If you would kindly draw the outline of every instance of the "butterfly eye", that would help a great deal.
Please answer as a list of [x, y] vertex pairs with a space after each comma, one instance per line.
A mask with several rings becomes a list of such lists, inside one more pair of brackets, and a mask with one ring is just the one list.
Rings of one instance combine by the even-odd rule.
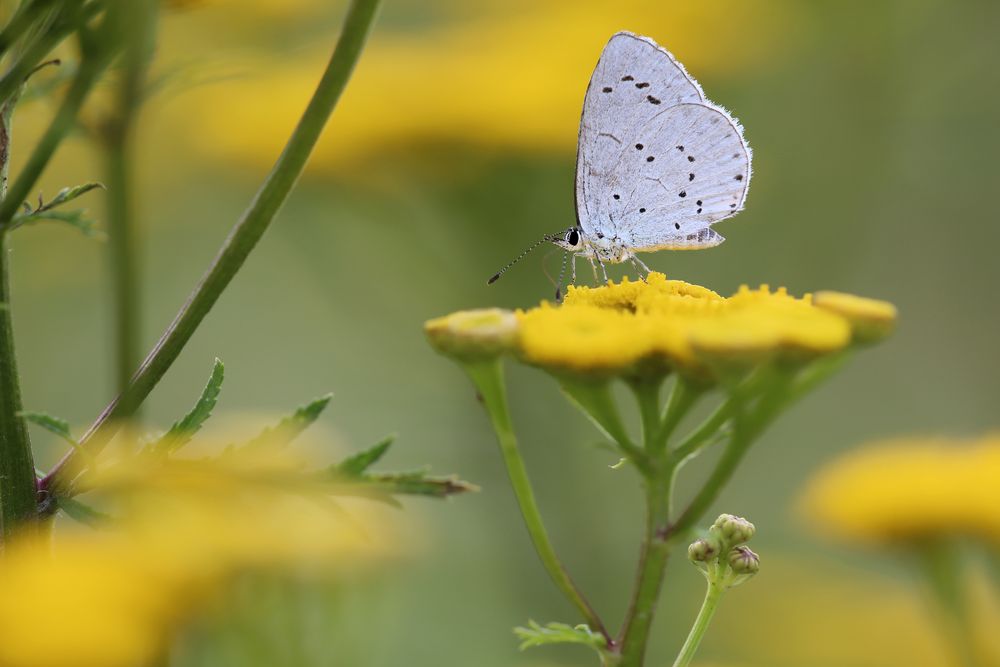
[[576, 246], [579, 242], [579, 234], [576, 229], [572, 229], [568, 234], [566, 238], [567, 243], [572, 246]]

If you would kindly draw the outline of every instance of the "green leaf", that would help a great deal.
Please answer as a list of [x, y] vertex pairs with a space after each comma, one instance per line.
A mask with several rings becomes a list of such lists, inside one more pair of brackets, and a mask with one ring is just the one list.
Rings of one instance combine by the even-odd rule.
[[98, 182], [90, 182], [76, 186], [63, 188], [46, 204], [41, 205], [36, 211], [47, 211], [73, 200], [95, 189], [105, 189], [104, 185]]
[[431, 476], [425, 471], [366, 475], [363, 479], [375, 489], [384, 493], [395, 495], [411, 495], [441, 498], [468, 492], [474, 492], [480, 490], [477, 486], [459, 479], [457, 476], [435, 477]]
[[65, 440], [76, 447], [80, 443], [71, 435], [69, 424], [66, 420], [45, 413], [31, 412], [20, 412], [20, 416], [29, 422], [41, 427]]
[[391, 446], [396, 436], [392, 433], [370, 448], [362, 451], [347, 458], [336, 465], [337, 472], [345, 476], [352, 477], [357, 477], [365, 473], [368, 468], [381, 459]]
[[86, 236], [103, 240], [107, 236], [96, 228], [96, 221], [85, 216], [85, 210], [73, 210], [71, 211], [43, 211], [15, 216], [11, 224], [11, 229], [26, 225], [49, 221], [64, 223], [76, 228]]
[[102, 234], [95, 229], [95, 221], [85, 216], [85, 210], [57, 211], [53, 209], [74, 200], [91, 191], [98, 188], [105, 188], [102, 184], [95, 182], [89, 182], [81, 185], [61, 189], [52, 200], [46, 203], [39, 198], [38, 206], [34, 209], [25, 201], [23, 211], [15, 215], [10, 224], [10, 229], [45, 221], [52, 221], [65, 223], [77, 228], [87, 236], [96, 237]]
[[277, 425], [265, 429], [255, 438], [244, 445], [245, 448], [252, 449], [267, 447], [283, 446], [288, 444], [317, 419], [332, 398], [332, 394], [328, 394], [296, 409], [293, 414], [281, 420]]
[[66, 496], [59, 496], [56, 501], [58, 508], [64, 512], [70, 518], [80, 523], [93, 527], [100, 527], [112, 520], [111, 516], [95, 509], [73, 498]]
[[602, 653], [605, 646], [605, 639], [599, 634], [595, 633], [585, 624], [573, 626], [562, 623], [549, 623], [543, 627], [533, 620], [529, 620], [528, 627], [514, 627], [514, 633], [521, 641], [520, 650], [540, 645], [573, 643], [587, 645]]
[[172, 453], [187, 444], [211, 415], [219, 396], [224, 379], [224, 365], [217, 357], [214, 362], [212, 373], [199, 399], [190, 411], [181, 419], [173, 424], [167, 432], [156, 441], [147, 446], [147, 451], [162, 454]]

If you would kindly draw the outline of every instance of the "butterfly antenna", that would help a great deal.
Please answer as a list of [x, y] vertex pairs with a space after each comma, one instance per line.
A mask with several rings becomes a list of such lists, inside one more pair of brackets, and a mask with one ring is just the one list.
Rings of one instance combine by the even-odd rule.
[[556, 237], [552, 235], [547, 235], [531, 245], [505, 266], [501, 269], [488, 280], [487, 285], [492, 284], [498, 280], [506, 271], [540, 245], [546, 242], [550, 242]]

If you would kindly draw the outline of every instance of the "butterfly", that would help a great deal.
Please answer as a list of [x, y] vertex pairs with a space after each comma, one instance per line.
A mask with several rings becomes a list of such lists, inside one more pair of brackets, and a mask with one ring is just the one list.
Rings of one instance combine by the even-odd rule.
[[742, 126], [729, 112], [707, 99], [698, 83], [670, 53], [650, 38], [623, 31], [612, 36], [601, 54], [585, 95], [579, 135], [576, 169], [576, 224], [560, 234], [547, 235], [490, 278], [490, 285], [532, 249], [548, 241], [573, 254], [573, 282], [576, 257], [583, 257], [600, 266], [606, 280], [605, 263], [632, 262], [638, 270], [650, 271], [636, 253], [662, 250], [701, 249], [717, 246], [725, 240], [711, 225], [737, 214], [744, 206], [750, 181], [752, 152], [744, 137]]

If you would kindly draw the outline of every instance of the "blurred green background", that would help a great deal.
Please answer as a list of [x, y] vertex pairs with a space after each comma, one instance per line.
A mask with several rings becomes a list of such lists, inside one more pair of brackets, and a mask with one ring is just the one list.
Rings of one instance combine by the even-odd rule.
[[[746, 515], [756, 523], [764, 573], [726, 602], [702, 649], [703, 664], [824, 665], [942, 664], [945, 659], [916, 587], [893, 559], [822, 542], [793, 508], [806, 477], [837, 453], [872, 438], [898, 434], [973, 434], [998, 427], [1000, 380], [996, 191], [1000, 150], [1000, 3], [989, 0], [615, 2], [386, 1], [376, 33], [306, 177], [237, 279], [146, 405], [147, 427], [164, 427], [193, 400], [218, 355], [228, 368], [220, 410], [236, 423], [282, 412], [328, 390], [336, 395], [324, 421], [331, 449], [346, 452], [398, 432], [389, 467], [432, 466], [482, 485], [482, 493], [445, 503], [407, 502], [398, 561], [331, 600], [320, 587], [281, 587], [245, 597], [241, 616], [272, 615], [279, 658], [255, 651], [260, 664], [475, 665], [480, 666], [592, 664], [582, 648], [518, 650], [510, 628], [529, 619], [576, 621], [539, 566], [523, 528], [489, 426], [464, 376], [423, 342], [422, 321], [457, 309], [483, 306], [530, 307], [553, 293], [542, 267], [556, 274], [560, 257], [537, 252], [489, 289], [484, 279], [539, 236], [572, 225], [574, 150], [580, 103], [596, 57], [609, 35], [623, 28], [649, 35], [674, 52], [714, 99], [740, 118], [756, 155], [747, 210], [718, 227], [728, 241], [712, 251], [648, 255], [650, 267], [728, 295], [742, 283], [784, 285], [795, 294], [832, 288], [890, 300], [901, 310], [899, 331], [793, 410], [760, 442], [714, 509]], [[165, 13], [155, 72], [166, 82], [145, 111], [139, 136], [143, 347], [150, 347], [195, 284], [272, 161], [318, 76], [343, 12], [342, 2], [199, 2]], [[601, 439], [541, 372], [512, 366], [509, 381], [514, 416], [546, 520], [569, 567], [613, 626], [624, 612], [643, 517], [636, 477], [596, 445]], [[14, 306], [26, 408], [60, 414], [83, 429], [113, 395], [113, 346], [106, 246], [65, 229], [43, 226], [19, 232], [13, 240]], [[680, 558], [671, 566], [649, 664], [669, 663], [700, 603], [702, 578]], [[44, 191], [101, 176], [98, 150], [82, 134], [62, 151], [44, 181]], [[14, 170], [52, 108], [40, 100], [18, 111]], [[192, 647], [175, 664], [253, 664]], [[59, 443], [35, 432], [43, 469], [61, 454]], [[100, 195], [87, 196], [100, 220]]]

